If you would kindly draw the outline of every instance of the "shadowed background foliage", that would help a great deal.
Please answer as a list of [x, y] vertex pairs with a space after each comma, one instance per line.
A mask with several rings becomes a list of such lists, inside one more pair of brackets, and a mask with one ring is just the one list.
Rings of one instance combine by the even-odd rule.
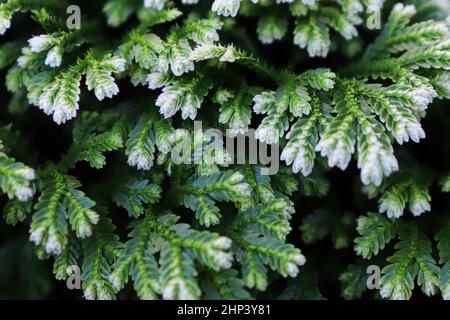
[[[295, 192], [291, 198], [295, 205], [296, 212], [291, 221], [292, 230], [287, 241], [302, 249], [302, 253], [307, 257], [307, 264], [301, 268], [298, 278], [286, 280], [276, 273], [270, 274], [270, 284], [265, 292], [252, 291], [257, 298], [312, 298], [341, 299], [346, 288], [339, 279], [348, 266], [362, 260], [355, 255], [353, 240], [357, 236], [356, 221], [358, 216], [378, 210], [377, 199], [369, 200], [363, 193], [356, 162], [353, 159], [347, 170], [331, 169], [324, 174], [323, 188], [329, 191], [324, 195], [305, 195], [309, 192]], [[0, 117], [1, 121], [0, 138], [7, 141], [8, 155], [34, 168], [39, 168], [58, 161], [71, 145], [73, 122], [58, 126], [38, 108], [29, 105], [26, 96], [8, 93], [3, 82], [7, 69], [0, 73]], [[0, 299], [80, 299], [83, 295], [81, 290], [67, 290], [65, 281], [56, 281], [52, 273], [52, 260], [41, 261], [35, 256], [33, 244], [28, 240], [31, 215], [25, 222], [11, 227], [0, 220]], [[333, 42], [335, 47], [326, 58], [310, 58], [305, 51], [293, 45], [291, 34], [270, 45], [261, 45], [253, 34], [259, 21], [254, 17], [240, 17], [234, 26], [221, 33], [221, 43], [233, 42], [236, 47], [250, 51], [269, 65], [297, 73], [320, 67], [326, 67], [338, 72], [354, 61], [380, 32], [362, 29], [357, 40], [345, 41], [341, 37]], [[408, 143], [394, 148], [401, 167], [408, 167], [432, 176], [444, 176], [449, 171], [450, 147], [447, 141], [450, 136], [450, 110], [447, 101], [438, 100], [430, 106], [422, 123], [427, 136], [420, 144]], [[130, 221], [124, 211], [105, 201], [103, 195], [114, 182], [116, 175], [122, 172], [126, 158], [121, 150], [107, 154], [107, 165], [99, 170], [91, 168], [87, 162], [79, 162], [68, 173], [78, 178], [84, 187], [84, 192], [100, 204], [106, 206], [123, 242], [127, 239], [127, 226]], [[112, 28], [106, 24], [102, 11], [104, 1], [75, 1], [82, 11], [82, 23], [88, 21], [92, 24], [98, 38], [97, 44], [107, 48], [120, 41], [124, 33], [139, 22], [134, 16], [118, 28]], [[127, 78], [117, 81], [120, 91], [119, 96], [101, 103], [101, 110], [112, 109], [122, 104], [135, 105], [139, 108], [153, 108], [157, 95], [145, 87], [134, 87]], [[419, 219], [421, 228], [430, 230], [438, 226], [439, 217], [448, 217], [450, 206], [448, 194], [442, 193], [438, 184], [434, 183], [430, 189], [432, 200], [432, 211], [418, 218], [405, 214], [401, 219], [415, 221]], [[11, 29], [0, 40], [0, 45], [11, 40], [23, 39], [25, 45], [28, 38], [45, 32], [37, 22], [33, 21], [29, 13], [19, 13], [14, 15]], [[324, 211], [330, 219], [324, 226], [332, 228], [311, 243], [305, 243], [305, 219], [310, 213]], [[227, 70], [230, 79], [245, 77], [250, 84], [275, 89], [275, 83], [245, 68], [231, 65]], [[93, 95], [82, 91], [80, 102], [80, 110], [99, 110], [99, 103]], [[183, 221], [197, 225], [189, 209], [178, 208], [177, 213]], [[118, 298], [135, 300], [136, 296], [130, 283], [119, 293]], [[183, 10], [204, 13], [210, 9], [210, 1], [199, 1], [202, 3]], [[394, 252], [393, 248], [387, 248], [379, 259], [380, 264]], [[381, 21], [386, 21], [393, 3], [387, 2]], [[362, 294], [362, 298], [373, 299], [379, 296], [374, 292], [367, 291]], [[418, 300], [425, 297], [417, 287], [412, 296]], [[216, 117], [217, 110], [203, 110], [207, 116]], [[4, 207], [8, 198], [2, 194], [0, 207]], [[8, 139], [12, 132], [18, 132], [19, 139]], [[168, 32], [165, 25], [157, 27], [160, 33]], [[261, 119], [258, 115], [251, 120], [256, 126]], [[178, 116], [174, 125], [184, 122]], [[349, 56], [350, 47], [357, 51]], [[305, 183], [299, 173], [300, 184]], [[421, 14], [428, 16], [425, 9]]]

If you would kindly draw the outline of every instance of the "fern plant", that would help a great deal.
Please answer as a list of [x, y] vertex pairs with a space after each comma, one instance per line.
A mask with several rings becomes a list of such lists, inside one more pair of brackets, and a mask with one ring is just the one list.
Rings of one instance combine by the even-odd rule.
[[[399, 3], [379, 0], [223, 0], [201, 1], [132, 0], [80, 1], [79, 27], [69, 25], [69, 1], [5, 0], [0, 2], [0, 64], [5, 92], [0, 92], [4, 107], [1, 112], [0, 186], [5, 224], [0, 224], [0, 255], [5, 255], [5, 261], [23, 261], [25, 252], [35, 251], [29, 265], [44, 270], [53, 264], [54, 277], [41, 280], [49, 287], [81, 270], [81, 291], [77, 296], [91, 299], [139, 298], [144, 299], [311, 299], [334, 298], [329, 288], [340, 282], [344, 299], [372, 298], [409, 299], [422, 294], [450, 299], [450, 220], [446, 214], [450, 184], [448, 162], [450, 150], [443, 139], [448, 136], [449, 112], [445, 107], [450, 91], [450, 7], [441, 1], [410, 0]], [[271, 161], [280, 162], [275, 173], [269, 173], [269, 163], [240, 157], [239, 150], [211, 147], [210, 132], [224, 132], [227, 143], [254, 133], [255, 142], [272, 148]], [[12, 291], [0, 292], [0, 297], [48, 297], [49, 290], [28, 290], [19, 283]], [[368, 265], [382, 269], [378, 290], [370, 291], [366, 284]], [[13, 268], [0, 272], [0, 283], [10, 281]]]

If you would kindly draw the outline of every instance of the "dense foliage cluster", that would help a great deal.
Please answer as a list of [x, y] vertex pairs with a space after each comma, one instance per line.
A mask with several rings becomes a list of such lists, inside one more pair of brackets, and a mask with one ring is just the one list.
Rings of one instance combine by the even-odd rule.
[[[340, 295], [346, 299], [371, 298], [410, 299], [416, 287], [426, 295], [450, 299], [450, 263], [449, 172], [450, 149], [446, 144], [450, 114], [445, 105], [450, 96], [450, 5], [445, 1], [414, 0], [401, 3], [379, 0], [129, 0], [79, 1], [80, 27], [70, 27], [67, 18], [76, 18], [77, 10], [66, 0], [8, 0], [0, 2], [0, 66], [6, 92], [2, 92], [0, 174], [4, 222], [0, 224], [0, 282], [6, 289], [0, 296], [43, 297], [64, 293], [65, 280], [56, 285], [47, 272], [52, 264], [55, 279], [66, 280], [80, 267], [83, 296], [87, 299], [139, 298], [148, 299], [250, 299], [255, 298], [316, 299], [336, 297], [335, 286], [340, 283]], [[264, 164], [235, 163], [229, 151], [213, 152], [197, 161], [208, 142], [203, 133], [210, 128], [219, 128], [232, 140], [254, 128], [257, 141], [280, 148], [280, 169], [269, 176]], [[380, 290], [368, 291], [366, 268], [372, 264], [382, 269]], [[180, 150], [181, 163], [175, 163], [171, 155], [181, 144], [188, 147]], [[194, 121], [203, 121], [199, 130]]]

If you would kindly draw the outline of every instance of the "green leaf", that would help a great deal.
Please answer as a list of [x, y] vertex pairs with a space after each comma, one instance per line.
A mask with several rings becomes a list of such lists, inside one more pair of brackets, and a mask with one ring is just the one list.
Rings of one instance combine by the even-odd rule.
[[133, 230], [129, 235], [131, 239], [127, 241], [124, 245], [117, 261], [113, 264], [111, 273], [109, 279], [117, 291], [121, 289], [128, 281], [129, 275], [133, 280], [135, 289], [140, 299], [156, 299], [161, 290], [159, 282], [159, 271], [157, 262], [155, 258], [151, 241], [151, 227], [148, 220], [143, 220], [137, 221], [132, 224]]
[[154, 184], [150, 184], [148, 180], [133, 180], [120, 187], [115, 193], [113, 197], [114, 202], [119, 206], [127, 210], [129, 216], [136, 218], [143, 214], [145, 204], [153, 204], [159, 201], [161, 194], [162, 190], [159, 186]]
[[94, 233], [94, 236], [87, 239], [83, 244], [83, 254], [84, 256], [82, 268], [82, 288], [84, 292], [84, 297], [89, 300], [110, 300], [115, 298], [115, 290], [108, 279], [111, 269], [112, 260], [120, 252], [119, 249], [118, 237], [114, 233], [115, 227], [109, 218], [102, 218]]
[[81, 185], [75, 177], [61, 175], [58, 171], [50, 169], [49, 171], [43, 173], [43, 183], [40, 197], [35, 206], [36, 211], [33, 215], [30, 232], [30, 240], [39, 246], [45, 247], [45, 251], [49, 254], [60, 255], [68, 243], [68, 229], [67, 220], [69, 220], [71, 228], [76, 234], [78, 238], [84, 238], [88, 237], [92, 234], [94, 225], [98, 223], [99, 219], [99, 215], [91, 208], [95, 206], [95, 202], [85, 196], [83, 192], [78, 189]]
[[361, 216], [358, 220], [357, 230], [360, 236], [355, 239], [355, 251], [365, 259], [370, 259], [373, 255], [377, 255], [397, 234], [397, 224], [388, 220], [380, 214], [372, 213], [368, 213], [368, 216]]
[[357, 299], [361, 299], [363, 294], [367, 289], [367, 285], [366, 281], [368, 276], [366, 272], [367, 265], [365, 262], [360, 264], [354, 264], [348, 265], [345, 271], [340, 274], [339, 279], [341, 283], [341, 295], [344, 299], [348, 300]]
[[3, 215], [6, 223], [14, 226], [19, 222], [23, 222], [31, 211], [32, 205], [31, 201], [21, 202], [17, 199], [13, 199], [8, 201], [3, 211]]

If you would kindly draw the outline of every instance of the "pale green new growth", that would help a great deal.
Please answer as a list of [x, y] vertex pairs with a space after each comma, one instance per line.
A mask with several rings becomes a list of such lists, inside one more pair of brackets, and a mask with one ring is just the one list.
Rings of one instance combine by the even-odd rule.
[[[428, 296], [438, 295], [450, 300], [450, 233], [444, 197], [434, 203], [436, 193], [450, 192], [450, 178], [440, 163], [446, 161], [447, 150], [431, 150], [448, 133], [444, 105], [428, 118], [442, 120], [439, 127], [423, 119], [434, 101], [450, 99], [450, 21], [444, 6], [435, 1], [414, 0], [415, 6], [407, 3], [387, 4], [382, 12], [383, 0], [181, 0], [107, 0], [101, 6], [103, 12], [83, 12], [82, 28], [67, 30], [65, 9], [70, 3], [64, 0], [7, 0], [0, 3], [0, 36], [7, 34], [0, 46], [0, 69], [5, 71], [5, 86], [10, 97], [2, 112], [0, 164], [0, 189], [5, 195], [4, 218], [7, 224], [26, 223], [38, 258], [54, 258], [53, 272], [57, 280], [65, 280], [81, 267], [83, 296], [87, 299], [112, 299], [134, 295], [142, 299], [248, 299], [269, 297], [295, 299], [321, 299], [322, 270], [313, 270], [322, 256], [302, 247], [331, 238], [331, 246], [342, 251], [355, 245], [349, 266], [326, 265], [327, 272], [340, 279], [344, 299], [361, 298], [366, 291], [367, 265], [378, 265], [382, 269], [381, 290], [371, 293], [388, 299], [410, 299], [416, 285]], [[216, 127], [230, 140], [254, 133], [257, 141], [280, 149], [278, 172], [267, 176], [267, 164], [238, 163], [230, 150], [208, 149], [210, 141], [204, 134]], [[20, 23], [32, 15], [34, 28], [19, 29]], [[415, 150], [410, 142], [421, 143], [428, 135], [435, 137]], [[353, 165], [359, 178], [353, 180], [350, 172], [340, 173]]]

